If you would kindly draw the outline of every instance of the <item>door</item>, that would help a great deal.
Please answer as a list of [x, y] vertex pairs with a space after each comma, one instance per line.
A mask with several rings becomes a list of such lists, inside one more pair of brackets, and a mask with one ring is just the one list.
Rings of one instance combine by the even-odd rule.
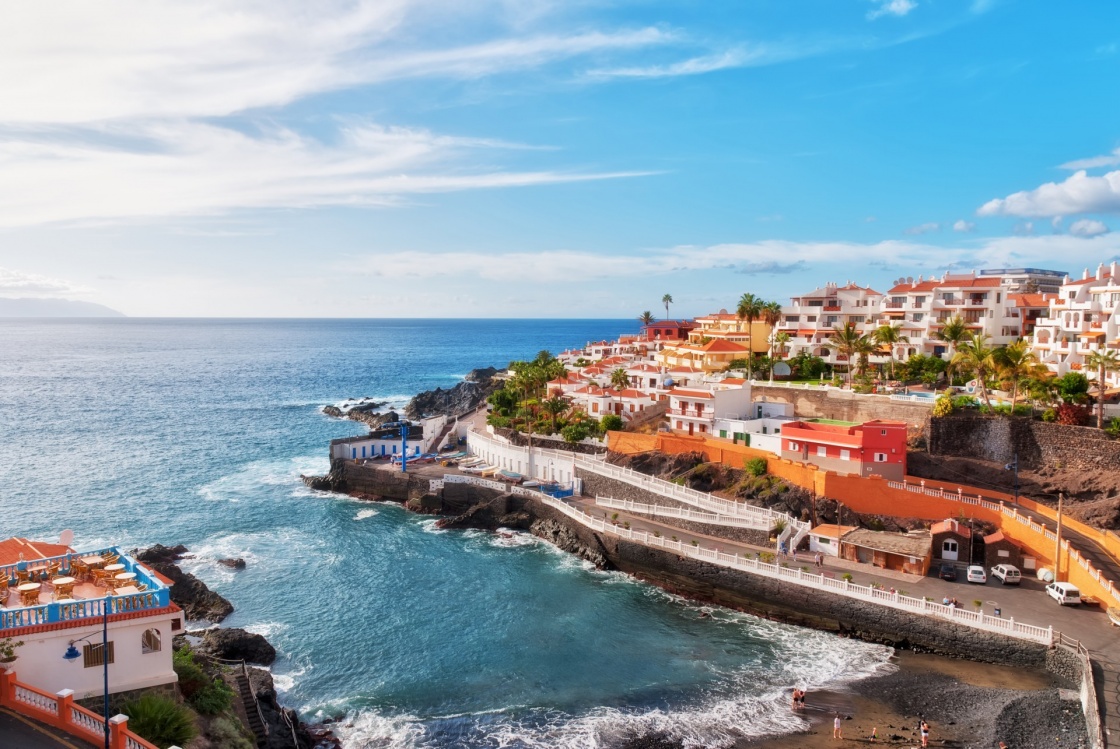
[[959, 556], [958, 541], [948, 539], [943, 542], [941, 558], [946, 561], [957, 561]]
[[694, 432], [694, 424], [690, 422], [688, 430], [689, 436], [693, 436]]

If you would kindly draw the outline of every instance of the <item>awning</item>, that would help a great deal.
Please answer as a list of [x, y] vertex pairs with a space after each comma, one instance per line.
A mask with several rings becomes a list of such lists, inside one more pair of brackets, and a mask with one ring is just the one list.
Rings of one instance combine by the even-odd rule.
[[1080, 336], [1082, 338], [1103, 338], [1106, 334], [1102, 331], [1093, 331], [1086, 333], [1081, 333]]

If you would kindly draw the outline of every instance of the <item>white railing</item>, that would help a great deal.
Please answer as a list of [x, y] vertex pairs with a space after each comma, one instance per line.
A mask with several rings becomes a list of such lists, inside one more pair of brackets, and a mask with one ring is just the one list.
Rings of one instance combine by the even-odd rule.
[[58, 704], [56, 699], [36, 691], [31, 690], [16, 684], [14, 691], [14, 697], [16, 701], [33, 707], [41, 711], [54, 715], [58, 715]]
[[628, 500], [619, 500], [608, 497], [596, 496], [595, 501], [596, 505], [613, 509], [619, 509], [635, 513], [678, 518], [691, 521], [726, 526], [751, 528], [769, 531], [770, 526], [758, 519], [754, 518], [735, 517], [685, 508], [639, 503]]
[[926, 397], [910, 394], [891, 394], [889, 399], [893, 402], [898, 402], [919, 403], [931, 406], [935, 404], [935, 398]]
[[644, 532], [616, 526], [597, 519], [562, 501], [545, 496], [544, 502], [593, 530], [621, 537], [651, 547], [667, 549], [680, 556], [688, 557], [782, 581], [794, 585], [832, 592], [851, 598], [871, 602], [891, 608], [954, 622], [975, 628], [1048, 645], [1053, 642], [1053, 629], [1015, 622], [1013, 618], [997, 617], [883, 590], [869, 585], [863, 586], [804, 571], [800, 568], [789, 568], [737, 554], [728, 554], [715, 549], [668, 539]]
[[785, 521], [786, 527], [794, 527], [799, 534], [802, 529], [807, 533], [810, 528], [809, 524], [795, 519], [788, 514], [733, 501], [722, 499], [706, 493], [646, 475], [631, 469], [600, 462], [585, 460], [580, 456], [575, 459], [576, 467], [630, 484], [654, 493], [721, 515], [744, 518], [753, 518], [770, 529], [778, 519]]

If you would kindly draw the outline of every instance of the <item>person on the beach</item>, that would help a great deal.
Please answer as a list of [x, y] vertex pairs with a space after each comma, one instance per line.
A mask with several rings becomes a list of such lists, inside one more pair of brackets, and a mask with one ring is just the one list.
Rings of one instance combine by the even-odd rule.
[[928, 744], [930, 728], [929, 724], [923, 719], [920, 724], [921, 742], [922, 747], [928, 747]]
[[792, 692], [792, 708], [796, 709], [799, 707], [800, 689], [794, 688]]
[[799, 707], [803, 709], [805, 706], [806, 690], [802, 689], [803, 690], [799, 690], [799, 698], [798, 696]]
[[834, 726], [833, 739], [842, 739], [842, 725], [840, 713], [836, 713], [834, 719]]
[[877, 739], [877, 727], [873, 727], [873, 729], [869, 739], [871, 743], [874, 743]]

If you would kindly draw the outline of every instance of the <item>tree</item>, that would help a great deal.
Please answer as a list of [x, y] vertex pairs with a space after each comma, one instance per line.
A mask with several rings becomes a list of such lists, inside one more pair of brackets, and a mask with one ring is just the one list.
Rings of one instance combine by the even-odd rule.
[[997, 368], [997, 363], [993, 355], [993, 349], [987, 345], [988, 336], [984, 334], [974, 333], [966, 340], [956, 345], [956, 352], [951, 361], [952, 365], [973, 372], [979, 384], [982, 398], [987, 408], [991, 411], [991, 403], [987, 388], [987, 381]]
[[777, 326], [780, 322], [782, 317], [782, 309], [780, 303], [771, 301], [763, 303], [760, 312], [761, 320], [771, 327], [771, 333], [769, 337], [769, 344], [768, 355], [772, 360], [774, 347], [775, 337], [777, 333]]
[[671, 295], [667, 293], [663, 295], [662, 300], [661, 300], [665, 307], [666, 311], [666, 319], [669, 319], [669, 305], [674, 301]]
[[644, 325], [649, 325], [653, 323], [655, 319], [651, 312], [647, 310], [642, 313], [637, 319]]
[[774, 338], [774, 344], [776, 351], [776, 358], [779, 362], [785, 357], [785, 346], [791, 339], [790, 334], [784, 331], [775, 333]]
[[584, 422], [580, 422], [570, 424], [562, 429], [561, 433], [565, 441], [571, 444], [577, 443], [588, 437], [590, 432], [587, 426]]
[[1014, 410], [1020, 385], [1028, 378], [1039, 373], [1040, 364], [1035, 354], [1031, 351], [1029, 343], [1024, 340], [1019, 340], [995, 351], [994, 356], [1000, 375], [1011, 383], [1012, 401], [1012, 415], [1014, 415]]
[[887, 324], [881, 326], [874, 331], [873, 335], [874, 339], [878, 344], [888, 346], [890, 351], [891, 378], [895, 379], [895, 363], [894, 346], [900, 343], [905, 343], [909, 342], [909, 338], [901, 333], [902, 328], [901, 324], [891, 325]]
[[1104, 396], [1106, 388], [1105, 377], [1106, 372], [1120, 370], [1120, 358], [1116, 351], [1101, 349], [1090, 353], [1085, 358], [1085, 367], [1097, 370], [1096, 384], [1097, 388], [1097, 429], [1104, 429], [1103, 411], [1104, 407]]
[[623, 390], [630, 386], [630, 379], [625, 369], [621, 368], [621, 367], [614, 370], [611, 375], [611, 383], [616, 389]]
[[847, 376], [849, 388], [851, 388], [855, 357], [862, 352], [865, 346], [871, 345], [867, 336], [860, 333], [853, 323], [849, 322], [842, 327], [834, 327], [834, 331], [830, 338], [829, 343], [840, 354], [846, 357], [847, 363]]
[[1073, 404], [1082, 404], [1088, 399], [1089, 380], [1082, 372], [1071, 371], [1062, 376], [1055, 379], [1054, 381], [1058, 394], [1063, 402]]
[[[951, 354], [955, 355], [961, 342], [965, 341], [970, 334], [966, 323], [962, 317], [958, 314], [947, 320], [940, 331], [935, 334], [935, 337], [950, 344], [951, 350]], [[948, 374], [951, 385], [952, 370], [950, 367]], [[952, 362], [952, 356], [949, 361]]]
[[557, 395], [547, 399], [541, 403], [541, 409], [551, 417], [552, 434], [556, 432], [556, 417], [566, 411], [569, 407], [568, 401], [562, 397]]
[[600, 422], [601, 429], [604, 433], [608, 431], [621, 431], [623, 428], [623, 422], [622, 417], [614, 414], [608, 414], [603, 416]]
[[740, 298], [736, 312], [741, 324], [743, 320], [747, 320], [749, 340], [748, 338], [747, 371], [749, 380], [751, 375], [751, 361], [753, 357], [753, 322], [761, 316], [763, 303], [761, 299], [750, 293], [744, 293]]

